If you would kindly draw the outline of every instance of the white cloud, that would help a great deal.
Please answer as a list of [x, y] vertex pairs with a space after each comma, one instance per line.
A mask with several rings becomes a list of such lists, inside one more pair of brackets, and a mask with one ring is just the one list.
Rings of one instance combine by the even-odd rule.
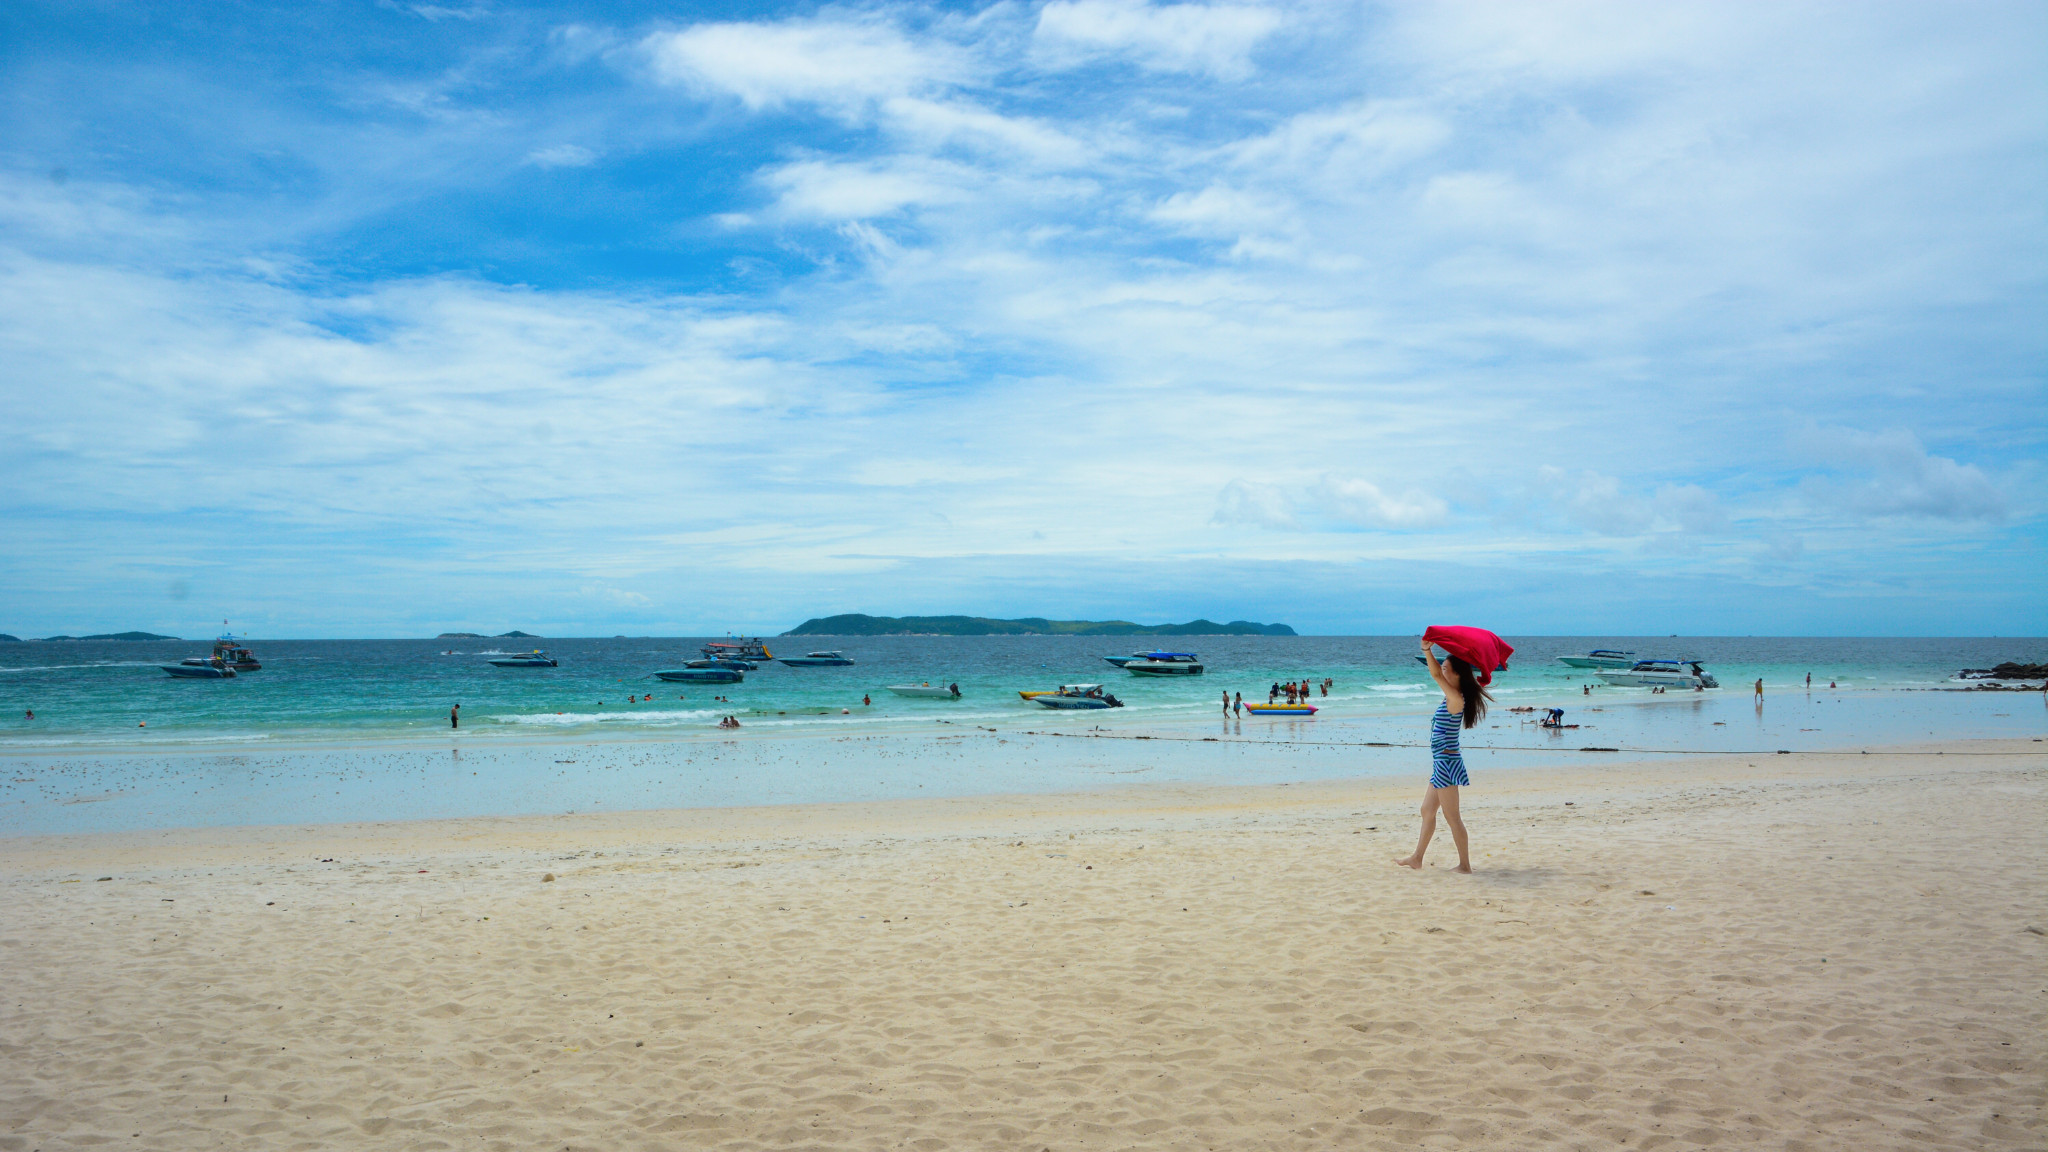
[[1361, 527], [1411, 530], [1434, 527], [1443, 523], [1450, 512], [1446, 500], [1424, 490], [1409, 488], [1395, 495], [1366, 480], [1325, 477], [1318, 487], [1318, 493], [1331, 515], [1338, 519]]
[[594, 163], [598, 157], [597, 153], [587, 148], [572, 144], [562, 144], [534, 150], [527, 155], [527, 162], [543, 168], [583, 167]]
[[1212, 525], [1295, 530], [1301, 526], [1283, 489], [1274, 485], [1247, 481], [1240, 478], [1229, 481], [1218, 494], [1215, 510], [1210, 521]]
[[940, 165], [917, 165], [884, 163], [847, 164], [818, 161], [803, 161], [780, 166], [764, 174], [764, 182], [776, 192], [778, 209], [789, 216], [825, 220], [858, 220], [888, 215], [909, 206], [959, 200], [964, 194], [947, 179], [957, 180], [960, 173]]
[[1999, 521], [2009, 513], [2009, 500], [1979, 467], [1929, 453], [1914, 434], [1904, 429], [1877, 433], [1838, 429], [1816, 432], [1812, 438], [1824, 463], [1859, 476], [1811, 481], [1808, 488], [1825, 507], [1867, 517], [1912, 517], [1954, 522]]
[[1041, 8], [1034, 38], [1035, 56], [1052, 67], [1068, 67], [1106, 56], [1123, 57], [1151, 71], [1204, 73], [1221, 79], [1239, 79], [1251, 74], [1250, 52], [1283, 22], [1278, 10], [1252, 5], [1187, 3], [1153, 4], [1140, 0], [1054, 0]]
[[793, 20], [780, 23], [712, 23], [650, 34], [640, 44], [656, 76], [664, 82], [685, 85], [702, 92], [732, 95], [753, 110], [806, 101], [847, 114], [858, 112], [875, 100], [916, 94], [953, 83], [970, 73], [968, 59], [951, 45], [929, 39], [914, 42], [897, 29], [879, 21]]
[[1067, 167], [1089, 160], [1094, 150], [1041, 119], [1000, 115], [964, 101], [941, 102], [909, 97], [896, 97], [884, 102], [882, 115], [892, 131], [928, 149], [957, 145], [1038, 166]]
[[1655, 495], [1654, 506], [1660, 519], [1673, 525], [1681, 532], [1700, 534], [1722, 531], [1728, 524], [1728, 517], [1719, 497], [1712, 492], [1696, 485], [1685, 484], [1660, 487]]
[[1662, 485], [1648, 499], [1626, 489], [1620, 479], [1589, 470], [1571, 471], [1547, 466], [1539, 470], [1539, 482], [1546, 491], [1550, 506], [1564, 513], [1568, 522], [1601, 535], [1624, 537], [1652, 534], [1709, 534], [1726, 529], [1729, 519], [1718, 495], [1695, 484]]

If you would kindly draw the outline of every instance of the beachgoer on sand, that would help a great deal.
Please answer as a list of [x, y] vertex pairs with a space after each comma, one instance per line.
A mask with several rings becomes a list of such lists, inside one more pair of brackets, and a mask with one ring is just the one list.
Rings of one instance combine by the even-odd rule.
[[[1431, 676], [1444, 695], [1431, 721], [1432, 774], [1421, 807], [1421, 827], [1417, 846], [1411, 856], [1396, 859], [1396, 864], [1420, 870], [1440, 811], [1449, 825], [1459, 857], [1458, 872], [1472, 872], [1467, 831], [1461, 817], [1459, 788], [1470, 784], [1459, 745], [1460, 728], [1473, 728], [1484, 715], [1490, 697], [1485, 688], [1495, 667], [1504, 667], [1513, 650], [1495, 635], [1482, 629], [1431, 627], [1420, 642]], [[1445, 646], [1447, 655], [1441, 662], [1434, 651], [1437, 644]]]

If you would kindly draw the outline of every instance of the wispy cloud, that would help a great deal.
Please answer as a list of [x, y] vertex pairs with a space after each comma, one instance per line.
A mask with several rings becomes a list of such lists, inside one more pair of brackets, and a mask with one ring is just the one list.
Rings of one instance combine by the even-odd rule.
[[543, 168], [585, 167], [598, 160], [598, 153], [576, 144], [558, 144], [534, 150], [527, 155], [528, 162]]
[[761, 23], [738, 22], [705, 24], [649, 34], [641, 43], [655, 76], [665, 82], [686, 85], [706, 94], [730, 95], [755, 110], [796, 102], [811, 103], [842, 114], [856, 115], [874, 101], [942, 88], [970, 74], [970, 61], [944, 41], [915, 41], [882, 18], [830, 18]]
[[1199, 73], [1233, 80], [1252, 73], [1250, 57], [1261, 41], [1283, 23], [1280, 10], [1264, 6], [1183, 2], [1157, 5], [1140, 0], [1052, 0], [1040, 8], [1034, 39], [1035, 56], [1046, 65], [1061, 67], [1105, 57], [1126, 60], [1148, 70]]

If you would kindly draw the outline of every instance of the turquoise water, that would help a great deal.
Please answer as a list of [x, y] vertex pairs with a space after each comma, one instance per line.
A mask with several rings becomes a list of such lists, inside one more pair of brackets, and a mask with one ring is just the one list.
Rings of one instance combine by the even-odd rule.
[[[650, 675], [696, 655], [703, 639], [558, 639], [542, 641], [562, 663], [554, 669], [497, 669], [486, 663], [495, 642], [406, 640], [252, 640], [264, 669], [224, 681], [173, 680], [157, 667], [206, 650], [205, 643], [29, 643], [0, 645], [0, 751], [287, 743], [417, 741], [445, 734], [449, 705], [461, 702], [467, 741], [663, 737], [710, 731], [719, 716], [735, 714], [752, 734], [915, 729], [944, 719], [960, 724], [1134, 728], [1200, 721], [1216, 715], [1223, 690], [1261, 701], [1276, 680], [1336, 681], [1317, 721], [1366, 720], [1433, 707], [1434, 693], [1410, 637], [1206, 637], [1185, 641], [1209, 666], [1199, 678], [1140, 678], [1101, 661], [1143, 647], [1141, 639], [1042, 637], [807, 637], [767, 642], [779, 654], [838, 647], [859, 662], [852, 667], [795, 669], [770, 662], [735, 685], [676, 685]], [[1747, 697], [1759, 677], [1771, 695], [1804, 688], [1806, 677], [1853, 692], [1952, 687], [1955, 671], [2010, 660], [2048, 660], [2048, 642], [2040, 639], [1701, 638], [1509, 637], [1519, 651], [1494, 688], [1501, 705], [1649, 700], [1647, 690], [1610, 688], [1553, 658], [1597, 646], [1700, 659], [1725, 687], [1713, 695]], [[1073, 682], [1103, 682], [1127, 708], [1056, 716], [1016, 694]], [[896, 697], [887, 684], [958, 682], [963, 700], [933, 701]]]
[[[1132, 645], [1058, 638], [889, 637], [806, 643], [798, 648], [840, 647], [860, 662], [849, 668], [792, 669], [769, 664], [736, 686], [672, 686], [649, 675], [694, 654], [701, 640], [550, 640], [561, 668], [496, 670], [483, 650], [431, 641], [258, 641], [265, 668], [230, 681], [173, 681], [156, 667], [200, 645], [25, 644], [1, 649], [0, 836], [244, 824], [307, 823], [945, 797], [1100, 789], [1142, 783], [1251, 784], [1358, 777], [1427, 779], [1427, 717], [1438, 699], [1407, 638], [1221, 638], [1191, 644], [1212, 670], [1199, 678], [1139, 678], [1100, 661]], [[1519, 637], [1511, 670], [1496, 677], [1496, 709], [1464, 741], [1477, 790], [1499, 773], [1537, 766], [1674, 761], [1698, 755], [1882, 749], [1986, 737], [2048, 742], [2048, 699], [2041, 694], [1956, 690], [1955, 669], [2040, 657], [2048, 644], [2005, 640], [1647, 639]], [[1664, 695], [1599, 686], [1551, 657], [1596, 646], [1699, 658], [1730, 688]], [[1217, 697], [1227, 688], [1260, 700], [1274, 679], [1327, 679], [1336, 684], [1314, 719], [1222, 718]], [[1101, 681], [1130, 706], [1086, 713], [1055, 713], [1017, 698], [1018, 689]], [[886, 693], [887, 683], [960, 683], [962, 701], [911, 700]], [[1528, 708], [1564, 706], [1571, 729], [1543, 731]], [[465, 725], [450, 733], [446, 708], [459, 699]], [[726, 714], [742, 718], [738, 733], [712, 726]], [[1759, 705], [1748, 686], [1761, 677], [1767, 690]]]

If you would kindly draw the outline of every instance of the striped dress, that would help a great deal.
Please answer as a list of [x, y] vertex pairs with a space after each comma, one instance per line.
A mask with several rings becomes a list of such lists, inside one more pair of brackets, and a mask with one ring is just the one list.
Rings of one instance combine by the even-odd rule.
[[1460, 753], [1459, 738], [1462, 717], [1451, 713], [1445, 701], [1440, 704], [1432, 719], [1431, 732], [1432, 770], [1430, 785], [1432, 789], [1456, 786], [1469, 786], [1469, 779]]

